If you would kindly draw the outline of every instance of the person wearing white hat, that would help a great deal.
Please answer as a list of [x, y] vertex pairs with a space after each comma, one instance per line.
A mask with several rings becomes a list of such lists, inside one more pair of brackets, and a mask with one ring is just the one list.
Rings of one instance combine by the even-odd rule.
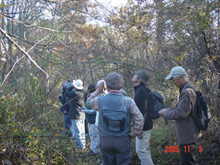
[[83, 82], [79, 79], [75, 80], [73, 80], [73, 83], [72, 83], [75, 88], [78, 89], [83, 89]]
[[177, 66], [172, 68], [169, 74], [165, 79], [168, 80], [172, 80], [174, 85], [178, 87], [180, 92], [180, 94], [177, 105], [175, 107], [163, 109], [159, 111], [159, 114], [165, 118], [163, 119], [171, 120], [175, 120], [176, 122], [176, 134], [179, 146], [180, 155], [181, 163], [183, 165], [190, 165], [195, 163], [195, 144], [197, 140], [200, 135], [199, 130], [194, 122], [191, 114], [196, 112], [196, 95], [194, 87], [192, 83], [188, 81], [187, 73], [186, 72], [184, 68], [180, 66]]
[[84, 149], [86, 144], [85, 133], [85, 114], [80, 110], [85, 106], [84, 99], [85, 95], [85, 91], [83, 89], [83, 82], [79, 79], [77, 80], [73, 80], [72, 85], [71, 87], [68, 87], [66, 93], [65, 91], [65, 95], [69, 98], [69, 110], [68, 114], [69, 118], [71, 121], [71, 129], [70, 127], [73, 137], [73, 139], [76, 140], [77, 147], [83, 149]]

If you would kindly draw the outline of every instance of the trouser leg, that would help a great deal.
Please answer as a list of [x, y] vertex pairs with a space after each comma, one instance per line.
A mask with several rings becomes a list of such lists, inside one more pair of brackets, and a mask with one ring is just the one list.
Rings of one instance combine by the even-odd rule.
[[64, 113], [64, 121], [65, 125], [66, 133], [70, 133], [69, 132], [71, 125], [71, 121], [70, 121], [68, 116], [67, 113]]
[[180, 154], [181, 164], [184, 165], [191, 165], [195, 164], [195, 148], [196, 148], [195, 144], [182, 144], [184, 145], [179, 145], [180, 149]]
[[74, 119], [73, 121], [72, 119], [72, 125], [71, 129], [72, 131], [73, 137], [76, 141], [77, 147], [80, 148], [85, 148], [86, 141], [85, 136], [85, 131], [84, 120], [78, 120]]
[[136, 137], [136, 152], [138, 156], [141, 161], [141, 165], [153, 165], [153, 162], [151, 157], [150, 144], [150, 140], [151, 130], [147, 130], [149, 131], [143, 131], [143, 137], [144, 138], [140, 139]]
[[99, 139], [98, 131], [97, 130], [95, 124], [88, 124], [89, 130], [89, 134], [91, 142], [91, 144], [90, 148], [94, 153], [98, 153], [100, 152]]
[[130, 164], [131, 154], [131, 141], [130, 137], [100, 137], [100, 146], [102, 154], [103, 162], [104, 160], [104, 165], [128, 165]]

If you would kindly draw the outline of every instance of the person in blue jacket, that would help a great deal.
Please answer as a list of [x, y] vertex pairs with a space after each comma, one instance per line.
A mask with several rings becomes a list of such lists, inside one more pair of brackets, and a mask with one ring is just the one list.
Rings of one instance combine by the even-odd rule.
[[61, 90], [61, 96], [60, 94], [59, 99], [62, 105], [60, 111], [61, 109], [61, 111], [64, 115], [64, 121], [65, 125], [66, 133], [68, 136], [71, 136], [70, 129], [71, 121], [70, 121], [68, 116], [69, 108], [68, 99], [69, 101], [68, 97], [66, 97], [64, 93], [65, 93], [66, 87], [69, 83], [71, 83], [69, 79], [68, 81], [63, 84], [62, 84], [61, 88], [60, 92]]

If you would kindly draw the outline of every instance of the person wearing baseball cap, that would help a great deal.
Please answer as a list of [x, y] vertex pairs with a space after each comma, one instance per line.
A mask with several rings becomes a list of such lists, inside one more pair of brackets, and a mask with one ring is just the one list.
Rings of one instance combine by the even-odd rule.
[[174, 107], [163, 109], [159, 111], [159, 113], [164, 119], [169, 120], [175, 120], [176, 122], [176, 134], [179, 146], [181, 163], [183, 165], [187, 165], [194, 164], [196, 163], [195, 156], [195, 144], [197, 140], [200, 135], [199, 130], [194, 122], [191, 114], [196, 112], [196, 95], [195, 90], [193, 85], [188, 79], [187, 73], [186, 72], [184, 68], [180, 66], [176, 66], [171, 69], [169, 75], [164, 79], [168, 80], [172, 80], [174, 85], [178, 87], [180, 92], [180, 93], [177, 105]]
[[[114, 72], [107, 75], [105, 80], [107, 88], [109, 93], [103, 96], [97, 96], [102, 92], [104, 87], [104, 82], [97, 87], [96, 91], [91, 94], [86, 104], [91, 108], [99, 112], [99, 122], [98, 126], [100, 138], [100, 146], [103, 160], [105, 165], [110, 164], [108, 165], [116, 164], [114, 165], [125, 164], [130, 164], [131, 156], [131, 138], [137, 137], [142, 139], [142, 132], [144, 120], [143, 117], [135, 103], [133, 99], [129, 97], [124, 95], [120, 90], [124, 85], [124, 81], [123, 77], [119, 74]], [[131, 133], [131, 122], [132, 118], [134, 122], [133, 131]]]
[[184, 77], [185, 80], [189, 80], [187, 78], [187, 74], [184, 68], [180, 66], [175, 66], [177, 67], [173, 67], [170, 72], [170, 74], [164, 79], [168, 80], [172, 79], [174, 77], [175, 78], [180, 76]]

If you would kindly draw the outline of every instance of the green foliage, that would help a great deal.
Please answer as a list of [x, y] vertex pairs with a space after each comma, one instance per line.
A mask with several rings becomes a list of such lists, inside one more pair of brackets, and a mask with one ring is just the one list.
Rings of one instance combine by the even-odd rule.
[[[88, 13], [87, 6], [98, 14], [97, 6], [89, 5], [83, 0], [66, 2], [53, 4], [49, 10], [43, 1], [26, 1], [22, 3], [9, 5], [0, 5], [0, 8], [4, 8], [13, 13], [7, 13], [8, 18], [18, 18], [21, 22], [13, 20], [2, 21], [2, 27], [26, 50], [35, 45], [29, 53], [34, 60], [51, 76], [47, 80], [36, 67], [26, 61], [21, 61], [16, 66], [1, 90], [0, 103], [0, 159], [14, 163], [27, 164], [101, 164], [101, 156], [91, 157], [87, 155], [89, 148], [89, 143], [85, 151], [77, 150], [74, 141], [64, 135], [63, 116], [59, 109], [58, 97], [60, 84], [68, 79], [79, 78], [86, 83], [104, 78], [108, 72], [116, 71], [124, 75], [126, 91], [132, 96], [133, 91], [131, 78], [135, 70], [146, 68], [151, 78], [149, 82], [150, 89], [158, 90], [165, 96], [165, 107], [173, 107], [180, 92], [163, 79], [174, 65], [184, 66], [189, 74], [190, 79], [209, 101], [211, 111], [215, 122], [211, 130], [205, 133], [200, 145], [204, 146], [204, 152], [200, 155], [201, 163], [208, 162], [207, 164], [217, 164], [219, 157], [218, 143], [215, 136], [219, 122], [219, 99], [216, 93], [219, 77], [219, 55], [217, 51], [219, 46], [219, 28], [217, 24], [219, 8], [219, 0], [210, 1], [204, 0], [199, 1], [179, 0], [155, 1], [153, 5], [145, 1], [132, 1], [113, 14], [109, 14], [107, 18], [102, 19], [110, 23], [100, 26], [86, 24], [85, 17], [93, 13]], [[175, 164], [179, 163], [178, 153], [164, 153], [165, 146], [177, 146], [174, 123], [163, 126], [164, 121], [160, 119], [155, 123], [151, 138], [151, 144], [152, 156], [155, 164]], [[4, 80], [5, 76], [11, 69], [16, 59], [20, 57], [20, 51], [3, 38], [2, 43], [0, 67], [1, 73], [0, 83]], [[132, 164], [139, 164], [133, 140], [132, 145]], [[45, 10], [52, 11], [53, 17], [46, 19], [41, 17]], [[54, 33], [40, 43], [36, 43], [50, 33]], [[92, 18], [100, 18], [97, 14]]]
[[6, 7], [11, 5], [0, 4], [0, 8], [2, 7]]

